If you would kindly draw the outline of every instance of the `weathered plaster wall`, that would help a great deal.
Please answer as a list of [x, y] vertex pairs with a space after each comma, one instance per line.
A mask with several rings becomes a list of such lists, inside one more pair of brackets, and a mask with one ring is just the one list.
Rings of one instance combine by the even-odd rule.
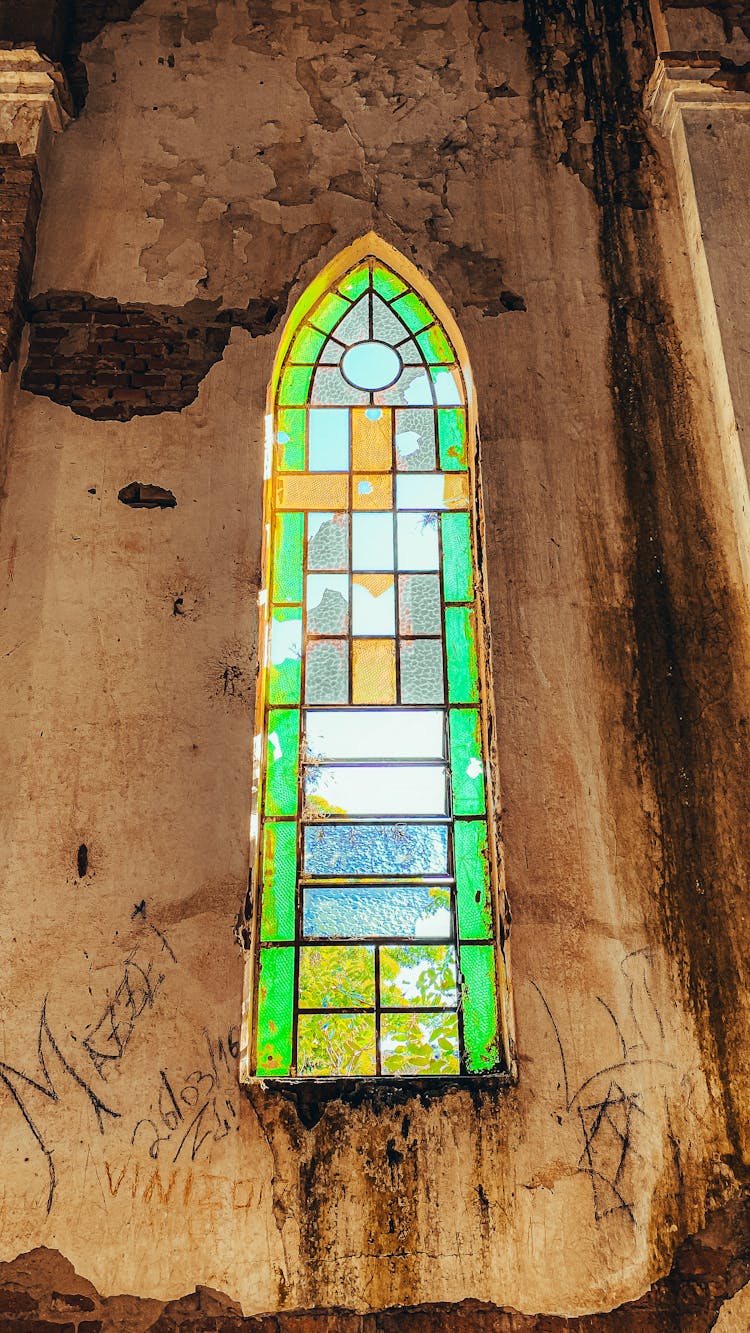
[[[738, 702], [746, 689], [747, 625], [738, 544], [746, 539], [719, 448], [691, 273], [666, 150], [640, 118], [640, 97], [654, 55], [641, 5], [594, 6], [600, 26], [583, 32], [573, 6], [433, 0], [429, 3], [144, 0], [128, 23], [108, 25], [82, 52], [90, 84], [84, 112], [56, 142], [46, 179], [22, 387], [11, 394], [0, 556], [5, 573], [2, 986], [0, 1053], [1, 1259], [41, 1245], [60, 1252], [99, 1292], [171, 1300], [204, 1283], [251, 1312], [338, 1306], [361, 1312], [470, 1298], [533, 1314], [602, 1311], [643, 1295], [713, 1204], [734, 1195], [746, 1156], [746, 917], [741, 897], [744, 743]], [[311, 1125], [269, 1090], [241, 1091], [236, 1080], [243, 960], [232, 929], [246, 894], [265, 394], [284, 312], [330, 256], [372, 227], [424, 269], [457, 316], [472, 358], [482, 426], [486, 529], [520, 1075], [517, 1087], [499, 1093], [330, 1107]], [[91, 383], [98, 357], [118, 359], [101, 374], [142, 375], [95, 335], [106, 311], [182, 332], [206, 372], [193, 384]], [[133, 480], [170, 489], [176, 508], [131, 510], [116, 497]], [[204, 357], [212, 320], [230, 337]], [[59, 393], [62, 373], [97, 401]], [[159, 373], [177, 373], [164, 338]], [[50, 324], [50, 310], [83, 315]]]

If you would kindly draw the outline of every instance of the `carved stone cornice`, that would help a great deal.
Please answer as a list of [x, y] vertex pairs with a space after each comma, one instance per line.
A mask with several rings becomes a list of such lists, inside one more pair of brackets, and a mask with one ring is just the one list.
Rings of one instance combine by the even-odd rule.
[[64, 74], [59, 67], [43, 56], [32, 45], [0, 49], [0, 142], [17, 144], [21, 155], [32, 154], [40, 158], [44, 157], [47, 143], [53, 134], [65, 128], [72, 116], [72, 105]]
[[671, 135], [676, 117], [682, 113], [695, 110], [726, 111], [746, 115], [750, 114], [750, 93], [725, 87], [720, 83], [711, 81], [721, 79], [725, 74], [719, 56], [709, 52], [696, 54], [681, 61], [678, 53], [658, 57], [646, 94], [646, 105], [654, 124], [667, 138]]

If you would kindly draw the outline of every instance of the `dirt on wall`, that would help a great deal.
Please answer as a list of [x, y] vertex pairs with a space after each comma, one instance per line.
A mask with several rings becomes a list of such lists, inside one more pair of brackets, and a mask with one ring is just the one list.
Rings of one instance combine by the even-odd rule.
[[[47, 182], [21, 387], [14, 397], [1, 557], [8, 575], [8, 800], [6, 1023], [0, 1060], [5, 1290], [30, 1303], [4, 1316], [83, 1329], [132, 1318], [134, 1327], [563, 1330], [706, 1328], [747, 1278], [743, 1183], [745, 1083], [741, 884], [746, 822], [741, 717], [746, 632], [700, 390], [700, 349], [682, 347], [691, 304], [668, 173], [643, 121], [640, 97], [655, 54], [643, 5], [487, 2], [258, 4], [145, 0], [128, 22], [105, 27], [83, 51], [90, 84], [85, 110], [58, 141]], [[372, 228], [421, 266], [451, 306], [467, 339], [479, 401], [489, 583], [520, 1062], [518, 1088], [324, 1108], [307, 1122], [265, 1088], [238, 1088], [241, 957], [232, 928], [245, 897], [265, 393], [282, 324], [304, 286], [343, 246]], [[177, 502], [157, 509], [118, 502], [135, 480]], [[36, 944], [53, 924], [57, 964], [42, 978]], [[717, 1207], [713, 1229], [696, 1241], [707, 1203]], [[669, 279], [659, 256], [675, 246]]]

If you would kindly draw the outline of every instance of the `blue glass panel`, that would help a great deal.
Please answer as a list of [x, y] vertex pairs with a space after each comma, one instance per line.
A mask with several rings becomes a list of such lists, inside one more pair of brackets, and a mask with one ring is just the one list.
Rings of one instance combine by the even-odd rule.
[[446, 874], [447, 870], [448, 829], [443, 825], [416, 825], [396, 824], [363, 825], [320, 825], [304, 828], [305, 873], [314, 876], [397, 875]]
[[308, 441], [309, 457], [308, 470], [327, 472], [349, 470], [349, 413], [347, 408], [314, 409], [309, 410], [309, 436]]
[[304, 935], [331, 938], [351, 938], [372, 936], [449, 939], [452, 933], [449, 888], [440, 886], [391, 884], [387, 885], [308, 886], [304, 891]]

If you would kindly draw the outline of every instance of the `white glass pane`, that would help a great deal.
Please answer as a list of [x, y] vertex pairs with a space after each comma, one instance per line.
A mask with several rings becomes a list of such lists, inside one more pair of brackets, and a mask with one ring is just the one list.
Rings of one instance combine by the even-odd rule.
[[[391, 513], [376, 512], [374, 513], [355, 513], [352, 517], [352, 536], [353, 558], [352, 568], [357, 571], [385, 571], [392, 570], [394, 566], [393, 533], [393, 518]], [[436, 564], [429, 568], [438, 568]]]
[[398, 513], [397, 522], [398, 566], [400, 570], [428, 571], [437, 570], [439, 566], [438, 519], [435, 513], [408, 513]]
[[440, 711], [412, 711], [392, 709], [367, 711], [351, 709], [346, 711], [308, 711], [305, 716], [306, 756], [310, 758], [349, 759], [378, 758], [388, 759], [411, 758], [442, 758], [444, 754], [444, 713]]
[[304, 778], [305, 818], [367, 815], [382, 816], [440, 815], [446, 813], [446, 788], [445, 771], [442, 766], [427, 767], [407, 766], [349, 766], [337, 767], [315, 766], [307, 769]]

